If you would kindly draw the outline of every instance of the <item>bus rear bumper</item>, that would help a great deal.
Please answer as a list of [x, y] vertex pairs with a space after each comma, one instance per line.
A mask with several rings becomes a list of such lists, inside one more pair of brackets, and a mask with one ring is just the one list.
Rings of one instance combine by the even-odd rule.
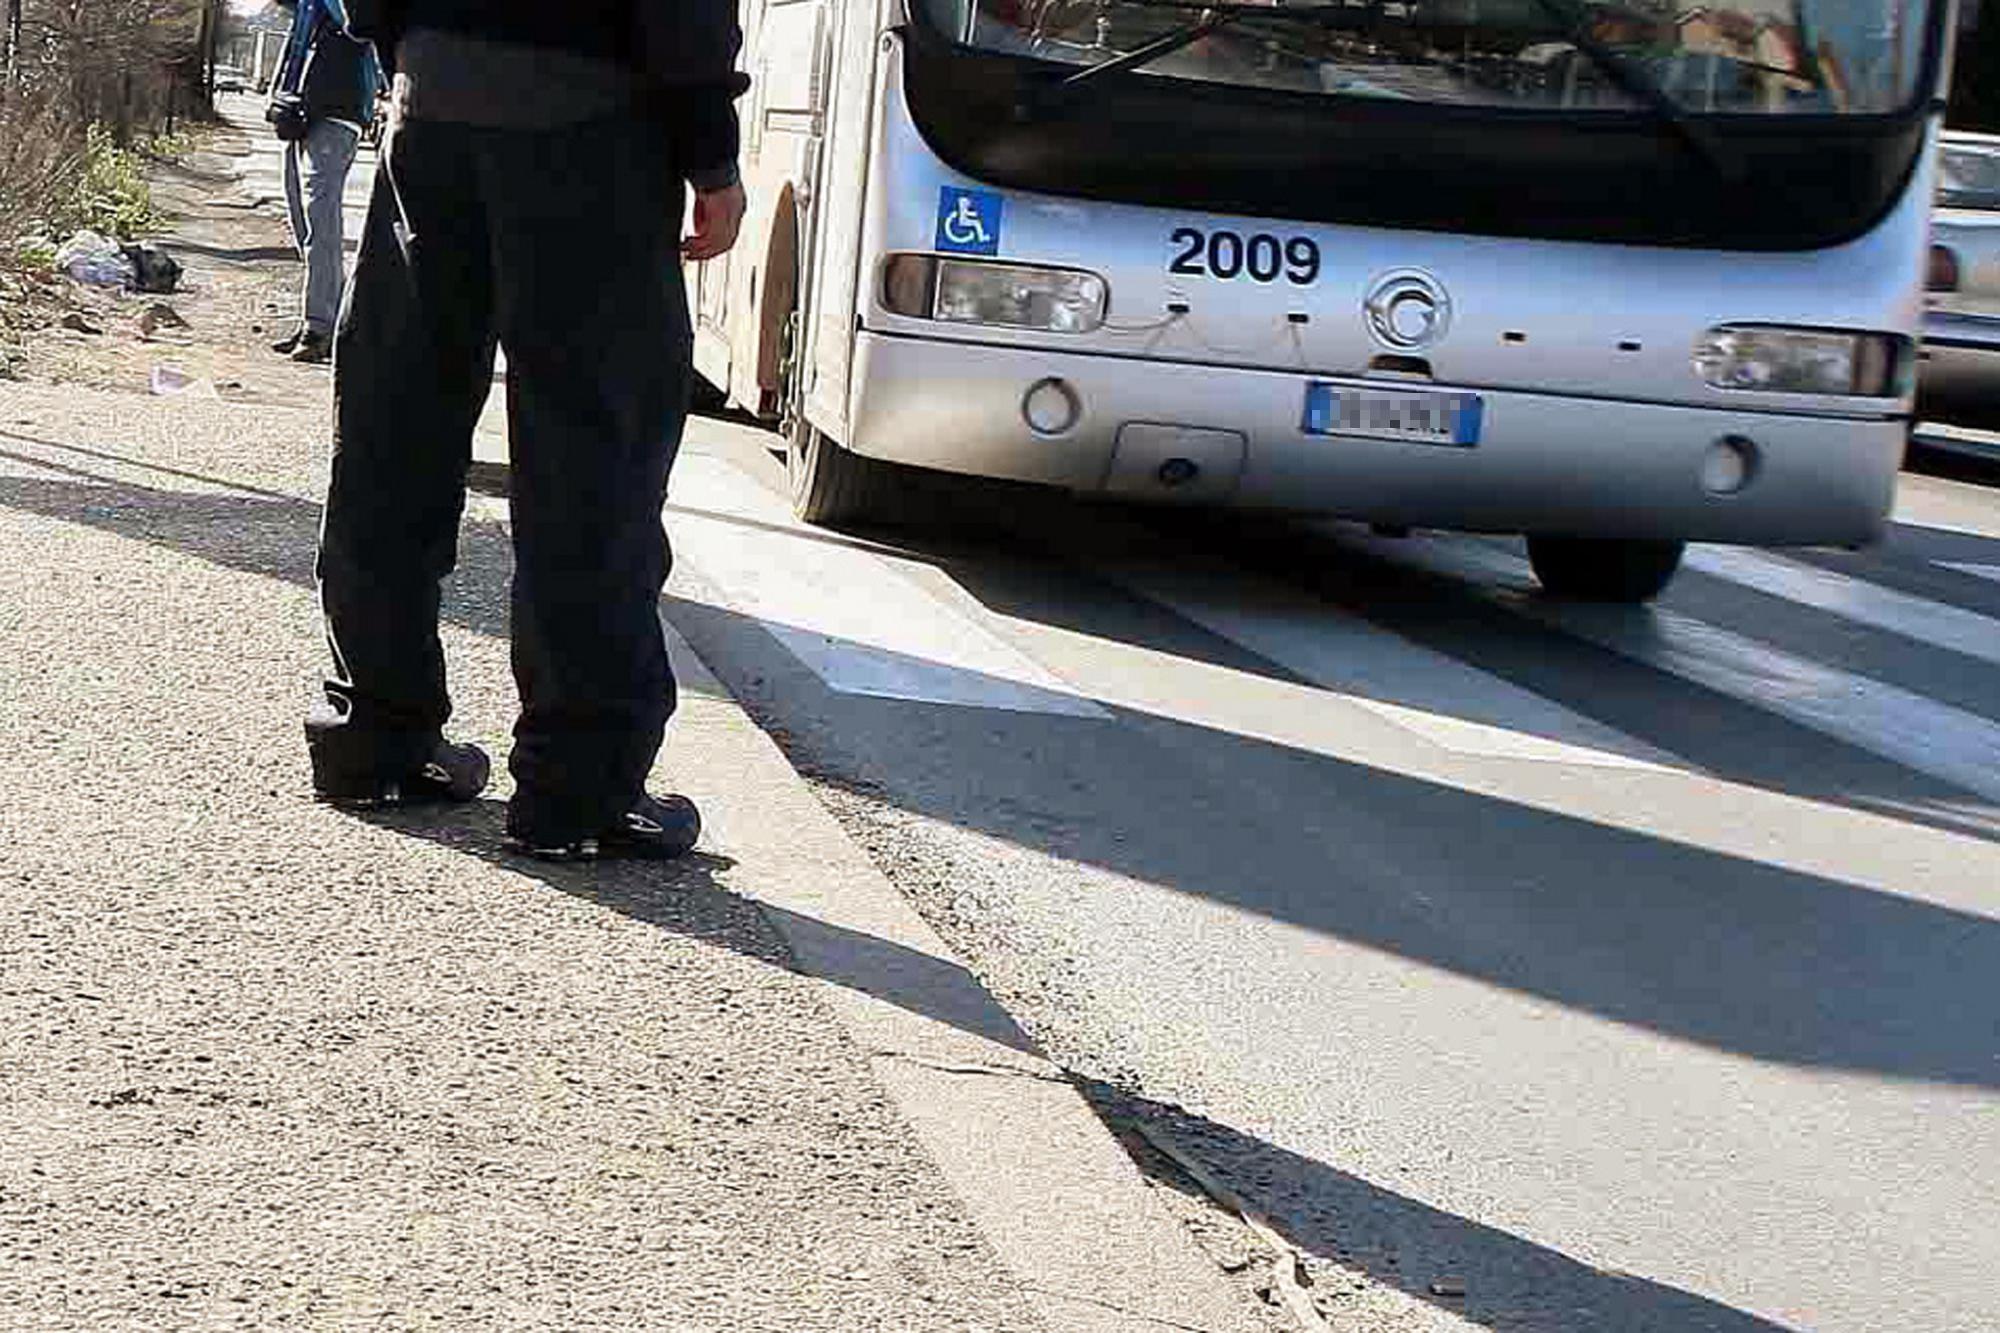
[[[863, 332], [857, 340], [849, 448], [868, 456], [943, 470], [1144, 499], [1300, 510], [1387, 524], [1483, 531], [1667, 538], [1758, 544], [1862, 545], [1879, 537], [1890, 508], [1908, 431], [1907, 422], [1785, 415], [1482, 390], [1483, 422], [1478, 445], [1466, 448], [1304, 432], [1307, 375], [914, 339]], [[1047, 435], [1031, 427], [1025, 401], [1031, 389], [1051, 379], [1065, 385], [1078, 411], [1073, 427]], [[1704, 465], [1724, 438], [1752, 460], [1747, 482], [1729, 494], [1704, 485]], [[1060, 391], [1049, 390], [1041, 405], [1055, 405], [1060, 416]], [[1365, 381], [1392, 392], [1407, 383]]]

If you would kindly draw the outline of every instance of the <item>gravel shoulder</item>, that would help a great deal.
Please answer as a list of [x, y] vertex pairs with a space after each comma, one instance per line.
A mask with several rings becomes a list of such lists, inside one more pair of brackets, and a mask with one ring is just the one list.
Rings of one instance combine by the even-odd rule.
[[[814, 801], [739, 706], [696, 662], [655, 785], [692, 791], [716, 816], [708, 853], [675, 868], [526, 866], [496, 852], [505, 784], [467, 811], [358, 820], [313, 804], [296, 725], [319, 664], [311, 560], [325, 469], [328, 375], [265, 350], [297, 301], [280, 208], [241, 185], [251, 134], [237, 126], [155, 177], [184, 281], [167, 299], [65, 289], [60, 298], [90, 331], [41, 322], [0, 391], [0, 694], [0, 804], [11, 816], [0, 858], [0, 1324], [19, 1329], [348, 1327], [979, 1330], [1284, 1329], [1254, 1237], [1126, 1133], [1122, 1154], [1053, 1067], [1001, 1050], [1040, 1072], [1009, 1087], [954, 1063], [999, 1049], [957, 1021], [993, 1001], [884, 903], [889, 887], [823, 812], [794, 809], [794, 824], [826, 824], [787, 864], [826, 876], [774, 888], [764, 801]], [[506, 502], [473, 496], [444, 610], [459, 734], [504, 755], [514, 704], [505, 640]], [[855, 913], [900, 945], [798, 916], [800, 907]], [[1005, 1158], [1037, 1137], [1070, 1142], [1055, 1160]], [[187, 388], [164, 395], [148, 387], [163, 365]], [[730, 767], [763, 746], [777, 772]], [[908, 966], [942, 981], [903, 995]], [[887, 974], [829, 976], [859, 959]]]
[[[297, 285], [277, 208], [242, 193], [233, 164], [251, 145], [225, 131], [155, 178], [184, 282], [165, 300], [64, 287], [56, 301], [93, 333], [40, 320], [0, 397], [0, 750], [0, 805], [10, 816], [0, 867], [0, 1301], [10, 1329], [339, 1327], [1036, 1330], [1042, 1327], [767, 920], [735, 890], [733, 864], [713, 855], [674, 869], [531, 870], [497, 858], [498, 800], [444, 818], [353, 820], [311, 803], [297, 728], [318, 645], [310, 563], [324, 473], [326, 373], [263, 352]], [[506, 533], [491, 506], [470, 519], [446, 614], [461, 732], [503, 753], [513, 707], [504, 636]], [[153, 369], [166, 364], [197, 386], [172, 398], [146, 395]], [[186, 323], [147, 328], [159, 303]]]
[[[697, 858], [679, 869], [530, 870], [497, 857], [499, 806], [490, 800], [448, 817], [355, 820], [311, 803], [296, 727], [317, 639], [310, 576], [319, 413], [0, 385], [0, 630], [1, 805], [11, 817], [0, 869], [0, 1298], [10, 1328], [115, 1328], [432, 1325], [472, 1328], [897, 1329], [1042, 1328], [765, 919], [739, 894], [726, 858]], [[501, 749], [513, 707], [501, 621], [506, 549], [493, 523], [473, 518], [447, 612], [461, 733]]]

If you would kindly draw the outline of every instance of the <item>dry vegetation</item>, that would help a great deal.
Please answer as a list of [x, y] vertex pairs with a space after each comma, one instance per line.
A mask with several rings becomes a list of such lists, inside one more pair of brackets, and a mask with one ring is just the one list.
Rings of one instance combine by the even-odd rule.
[[0, 374], [7, 368], [9, 335], [34, 319], [34, 308], [48, 290], [36, 278], [52, 259], [55, 243], [81, 227], [127, 239], [145, 231], [154, 220], [139, 155], [178, 123], [207, 115], [204, 55], [227, 12], [222, 0], [0, 0]]
[[133, 207], [137, 173], [121, 155], [178, 121], [206, 114], [203, 54], [225, 13], [221, 0], [0, 0], [5, 9], [0, 28], [0, 241], [11, 257], [24, 234], [57, 232], [81, 224], [129, 233], [144, 228], [144, 207]]

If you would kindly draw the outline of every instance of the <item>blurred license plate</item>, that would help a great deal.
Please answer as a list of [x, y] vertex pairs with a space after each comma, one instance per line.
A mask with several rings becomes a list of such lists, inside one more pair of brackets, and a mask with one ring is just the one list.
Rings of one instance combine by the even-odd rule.
[[1479, 395], [1428, 391], [1419, 389], [1359, 388], [1350, 385], [1315, 382], [1307, 386], [1303, 430], [1308, 434], [1361, 436], [1454, 447], [1472, 447], [1478, 444], [1482, 415]]

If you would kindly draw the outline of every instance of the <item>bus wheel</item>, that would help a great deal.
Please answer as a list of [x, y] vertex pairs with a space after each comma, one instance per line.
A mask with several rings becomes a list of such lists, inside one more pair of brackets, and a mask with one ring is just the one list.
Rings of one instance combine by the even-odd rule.
[[793, 424], [787, 455], [793, 511], [802, 521], [824, 525], [867, 523], [891, 525], [908, 519], [908, 486], [902, 468], [850, 452], [801, 418]]
[[1650, 601], [1665, 589], [1679, 567], [1685, 548], [1685, 542], [1626, 539], [1593, 539], [1530, 535], [1527, 544], [1531, 565], [1544, 590], [1554, 595], [1582, 600], [1636, 604]]

